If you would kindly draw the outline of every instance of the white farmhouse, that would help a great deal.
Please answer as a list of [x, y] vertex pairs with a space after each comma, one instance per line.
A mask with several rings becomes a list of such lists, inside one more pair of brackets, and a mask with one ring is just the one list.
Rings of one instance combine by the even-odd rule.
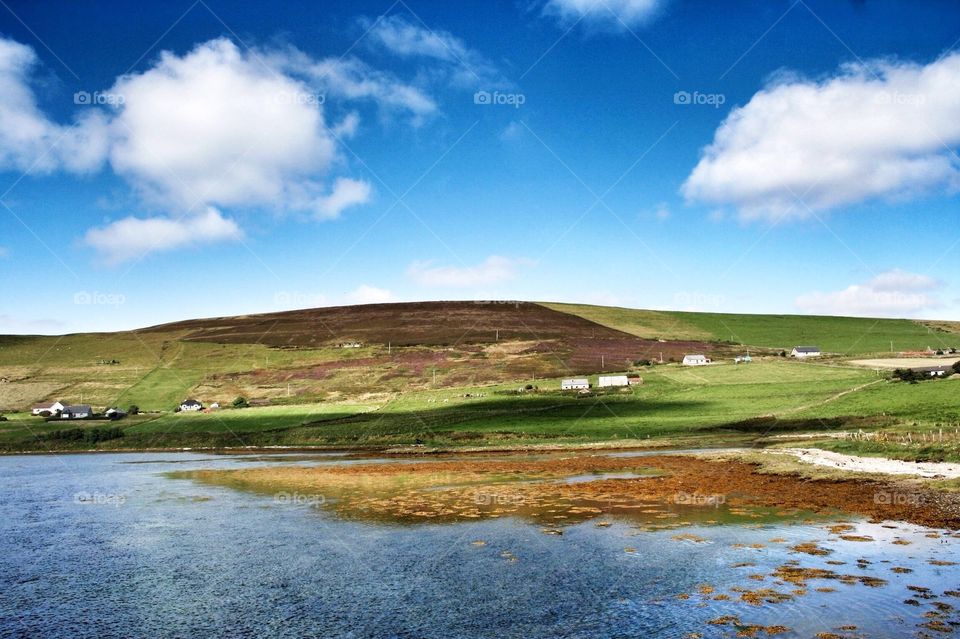
[[34, 405], [31, 409], [31, 414], [34, 416], [39, 416], [46, 412], [50, 415], [55, 415], [63, 411], [65, 407], [65, 405], [58, 401], [48, 404], [40, 404]]
[[192, 399], [187, 399], [180, 404], [180, 411], [200, 411], [203, 407], [202, 403], [196, 400]]
[[797, 358], [820, 357], [822, 353], [818, 346], [797, 346], [792, 349], [791, 356]]
[[605, 387], [610, 387], [629, 386], [628, 376], [624, 375], [613, 375], [611, 376], [599, 376], [598, 381], [598, 386], [602, 388]]
[[588, 378], [573, 378], [571, 379], [563, 379], [561, 383], [561, 390], [587, 390], [591, 387]]
[[702, 354], [689, 354], [684, 356], [682, 364], [686, 366], [701, 366], [710, 364], [711, 360]]

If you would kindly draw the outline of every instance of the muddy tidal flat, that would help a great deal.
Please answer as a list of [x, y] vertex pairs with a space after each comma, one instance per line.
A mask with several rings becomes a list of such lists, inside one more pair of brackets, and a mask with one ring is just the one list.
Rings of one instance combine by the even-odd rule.
[[960, 556], [953, 498], [902, 482], [813, 480], [759, 473], [751, 464], [709, 461], [689, 455], [596, 453], [364, 459], [341, 455], [266, 455], [131, 454], [0, 458], [0, 592], [0, 636], [99, 637], [105, 636], [600, 637], [947, 637], [960, 627]]

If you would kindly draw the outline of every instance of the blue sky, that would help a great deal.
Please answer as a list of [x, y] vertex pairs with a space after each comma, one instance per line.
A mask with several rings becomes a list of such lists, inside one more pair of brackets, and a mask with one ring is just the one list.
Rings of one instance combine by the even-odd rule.
[[516, 0], [497, 2], [284, 2], [281, 6], [202, 0], [145, 6], [86, 2], [8, 2], [0, 14], [0, 266], [3, 276], [0, 334], [129, 329], [178, 319], [349, 303], [430, 299], [522, 299], [590, 302], [646, 308], [960, 319], [960, 232], [957, 190], [960, 185], [960, 10], [953, 2], [729, 0], [721, 13], [692, 0]]

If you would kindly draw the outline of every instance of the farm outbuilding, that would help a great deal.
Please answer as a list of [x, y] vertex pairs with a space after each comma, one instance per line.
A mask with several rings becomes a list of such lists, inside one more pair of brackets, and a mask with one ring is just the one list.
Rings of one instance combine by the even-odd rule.
[[613, 375], [611, 376], [599, 376], [598, 381], [598, 387], [610, 387], [629, 386], [629, 381], [627, 375]]
[[815, 346], [797, 346], [792, 349], [791, 356], [797, 358], [820, 357], [822, 354], [820, 348]]
[[181, 411], [197, 411], [202, 410], [203, 406], [202, 403], [194, 399], [187, 399], [182, 402], [179, 407]]
[[920, 373], [930, 377], [944, 377], [952, 374], [953, 370], [952, 366], [928, 366], [924, 367], [914, 367], [909, 369], [916, 373]]
[[60, 419], [84, 419], [92, 416], [92, 408], [88, 405], [71, 405], [64, 407], [60, 414]]
[[710, 364], [711, 360], [702, 354], [689, 354], [684, 356], [682, 364], [686, 366], [701, 366]]
[[561, 390], [587, 390], [591, 387], [588, 378], [573, 378], [571, 379], [563, 379], [561, 383]]

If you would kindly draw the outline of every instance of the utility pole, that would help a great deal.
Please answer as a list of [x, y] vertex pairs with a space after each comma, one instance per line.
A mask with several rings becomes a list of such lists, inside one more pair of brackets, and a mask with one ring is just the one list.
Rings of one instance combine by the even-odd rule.
[[499, 329], [496, 329], [496, 337], [495, 341], [499, 341]]
[[601, 369], [604, 369], [605, 367], [605, 360], [604, 355], [601, 355]]
[[663, 354], [661, 351], [659, 354], [659, 360], [662, 365], [663, 363]]
[[392, 355], [392, 342], [388, 341], [388, 356]]

